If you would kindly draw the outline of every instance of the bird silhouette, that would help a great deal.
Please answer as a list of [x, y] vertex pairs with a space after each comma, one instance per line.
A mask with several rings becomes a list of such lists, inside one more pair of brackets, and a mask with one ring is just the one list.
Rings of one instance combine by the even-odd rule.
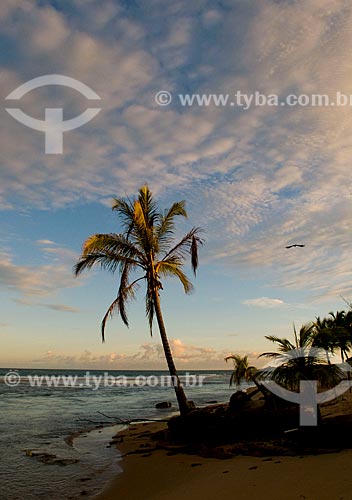
[[303, 244], [293, 244], [285, 247], [287, 248], [285, 249], [288, 249], [296, 247], [300, 247], [302, 248], [306, 246]]

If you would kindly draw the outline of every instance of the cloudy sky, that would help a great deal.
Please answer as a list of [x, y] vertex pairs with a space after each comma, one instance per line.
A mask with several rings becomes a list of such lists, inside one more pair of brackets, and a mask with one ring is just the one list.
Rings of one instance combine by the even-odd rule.
[[[254, 106], [246, 110], [236, 106], [181, 106], [178, 94], [227, 94], [259, 92], [264, 95], [325, 94], [333, 99], [337, 92], [352, 95], [352, 6], [350, 0], [178, 0], [2, 0], [0, 7], [1, 34], [0, 91], [1, 108], [0, 259], [0, 367], [164, 368], [157, 332], [151, 340], [144, 315], [143, 298], [130, 306], [130, 329], [126, 329], [117, 316], [108, 326], [106, 344], [100, 344], [99, 322], [116, 291], [117, 278], [97, 271], [75, 279], [71, 273], [84, 239], [95, 232], [119, 232], [118, 222], [109, 207], [113, 196], [131, 196], [147, 182], [163, 208], [177, 200], [186, 199], [189, 218], [178, 227], [180, 235], [195, 224], [206, 229], [194, 295], [185, 297], [178, 283], [168, 282], [162, 295], [165, 319], [178, 367], [185, 368], [224, 368], [223, 356], [229, 353], [250, 353], [252, 359], [269, 346], [263, 335], [291, 335], [293, 321], [297, 325], [346, 306], [341, 297], [352, 299], [351, 228], [352, 107]], [[63, 154], [45, 154], [45, 133], [24, 126], [5, 112], [7, 107], [17, 107], [33, 118], [44, 120], [45, 108], [63, 108], [64, 119], [70, 119], [98, 103], [102, 110], [90, 123], [64, 134]], [[18, 101], [4, 101], [13, 90], [30, 79], [54, 73], [82, 81], [101, 97], [101, 101], [89, 101], [74, 89], [55, 86], [34, 89]], [[165, 89], [174, 97], [169, 106], [158, 106], [154, 94]], [[284, 248], [292, 243], [305, 243], [305, 248]]]

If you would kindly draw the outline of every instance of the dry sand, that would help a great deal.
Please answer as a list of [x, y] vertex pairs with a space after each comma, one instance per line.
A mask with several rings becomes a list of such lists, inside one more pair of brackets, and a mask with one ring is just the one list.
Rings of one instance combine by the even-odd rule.
[[166, 427], [166, 422], [133, 425], [123, 433], [123, 442], [117, 446], [124, 456], [121, 462], [123, 471], [96, 500], [208, 500], [233, 498], [242, 500], [352, 500], [352, 450], [315, 456], [279, 457], [258, 457], [238, 456], [224, 460], [185, 454], [172, 454], [166, 450], [154, 449], [155, 443], [147, 436]]

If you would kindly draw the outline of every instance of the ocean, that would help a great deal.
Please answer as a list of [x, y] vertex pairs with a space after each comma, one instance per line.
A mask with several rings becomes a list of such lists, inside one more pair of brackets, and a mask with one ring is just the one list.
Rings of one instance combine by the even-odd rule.
[[[32, 500], [36, 499], [67, 500], [81, 498], [91, 498], [98, 493], [112, 476], [122, 471], [118, 449], [109, 444], [113, 435], [125, 426], [119, 422], [134, 419], [161, 419], [177, 413], [177, 402], [167, 371], [137, 371], [69, 370], [19, 369], [15, 371], [0, 368], [0, 500]], [[228, 401], [235, 388], [229, 388], [230, 370], [222, 371], [192, 371], [179, 373], [188, 398], [201, 407], [212, 401], [223, 402]], [[157, 410], [154, 404], [168, 400], [173, 404], [169, 409]], [[76, 433], [80, 434], [70, 443], [68, 438]]]

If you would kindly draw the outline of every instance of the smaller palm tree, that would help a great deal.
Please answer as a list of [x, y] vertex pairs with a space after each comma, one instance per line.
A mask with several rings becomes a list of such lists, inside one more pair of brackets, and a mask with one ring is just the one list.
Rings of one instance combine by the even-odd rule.
[[226, 357], [225, 358], [226, 363], [227, 361], [232, 360], [234, 368], [230, 378], [230, 386], [234, 385], [238, 388], [243, 381], [256, 385], [257, 390], [249, 395], [253, 397], [259, 390], [264, 398], [266, 405], [270, 407], [273, 406], [275, 407], [275, 403], [271, 393], [263, 385], [260, 381], [261, 374], [261, 370], [259, 370], [254, 366], [249, 365], [248, 360], [248, 356], [241, 357], [240, 355], [233, 354]]
[[336, 344], [332, 334], [331, 329], [326, 318], [321, 319], [320, 317], [316, 317], [316, 321], [314, 323], [314, 338], [312, 342], [312, 346], [317, 348], [324, 349], [326, 353], [326, 356], [328, 364], [331, 364], [329, 353], [333, 355], [336, 347]]
[[230, 380], [230, 386], [234, 385], [238, 387], [244, 381], [248, 383], [252, 382], [259, 387], [256, 378], [257, 368], [253, 366], [249, 366], [248, 360], [248, 356], [241, 357], [240, 355], [233, 354], [225, 357], [225, 361], [233, 360], [234, 369], [231, 375]]
[[337, 311], [336, 313], [330, 312], [328, 317], [321, 319], [318, 316], [314, 324], [315, 334], [313, 345], [320, 348], [322, 348], [334, 354], [336, 350], [340, 352], [342, 363], [348, 358], [348, 353], [352, 346], [352, 315], [351, 311], [347, 312], [343, 311]]

